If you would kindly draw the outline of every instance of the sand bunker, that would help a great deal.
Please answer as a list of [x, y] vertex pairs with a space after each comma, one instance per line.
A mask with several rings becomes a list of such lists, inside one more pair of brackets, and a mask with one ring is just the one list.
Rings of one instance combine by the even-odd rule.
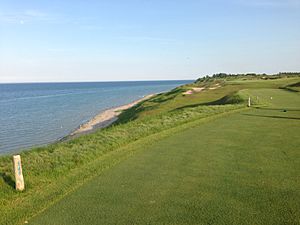
[[192, 90], [189, 90], [183, 93], [183, 95], [190, 95], [194, 93], [198, 93], [204, 90], [206, 88], [202, 87], [200, 88], [192, 88]]

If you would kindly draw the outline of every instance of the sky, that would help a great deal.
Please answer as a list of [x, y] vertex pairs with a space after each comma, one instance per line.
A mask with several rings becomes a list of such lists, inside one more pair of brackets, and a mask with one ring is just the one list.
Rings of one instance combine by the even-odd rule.
[[221, 72], [232, 73], [245, 73], [249, 72], [264, 73], [274, 73], [286, 71], [300, 71], [300, 0], [159, 0], [43, 0], [0, 0], [0, 82], [51, 82], [74, 81], [156, 80], [195, 79], [202, 76]]

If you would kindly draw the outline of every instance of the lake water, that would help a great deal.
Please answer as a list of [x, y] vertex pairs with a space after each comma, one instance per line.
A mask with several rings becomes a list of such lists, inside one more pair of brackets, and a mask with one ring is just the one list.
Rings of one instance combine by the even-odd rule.
[[94, 117], [97, 114], [106, 109], [129, 103], [144, 96], [149, 94], [167, 91], [179, 85], [191, 82], [192, 81], [138, 81], [136, 82], [104, 82], [82, 83], [46, 83], [24, 84], [0, 84], [0, 154], [16, 152], [26, 149], [30, 147], [42, 145], [56, 141], [66, 136], [76, 129], [78, 126]]

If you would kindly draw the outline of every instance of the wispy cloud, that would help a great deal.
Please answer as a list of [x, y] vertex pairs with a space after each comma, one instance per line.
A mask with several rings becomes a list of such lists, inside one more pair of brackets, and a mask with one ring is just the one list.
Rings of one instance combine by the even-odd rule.
[[35, 10], [29, 9], [31, 10], [27, 10], [20, 12], [14, 12], [6, 13], [0, 12], [0, 23], [19, 24], [23, 25], [23, 24], [35, 22], [53, 22], [57, 20], [57, 17], [48, 14], [37, 10]]

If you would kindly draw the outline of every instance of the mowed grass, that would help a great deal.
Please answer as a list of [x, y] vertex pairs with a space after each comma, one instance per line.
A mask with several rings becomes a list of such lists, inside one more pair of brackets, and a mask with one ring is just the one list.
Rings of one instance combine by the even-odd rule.
[[138, 146], [139, 150], [135, 154], [86, 184], [31, 220], [28, 224], [180, 224], [300, 224], [300, 99], [299, 93], [276, 89], [261, 89], [259, 90], [248, 90], [249, 94], [263, 101], [263, 105], [244, 111], [228, 115], [172, 135], [162, 140]]

